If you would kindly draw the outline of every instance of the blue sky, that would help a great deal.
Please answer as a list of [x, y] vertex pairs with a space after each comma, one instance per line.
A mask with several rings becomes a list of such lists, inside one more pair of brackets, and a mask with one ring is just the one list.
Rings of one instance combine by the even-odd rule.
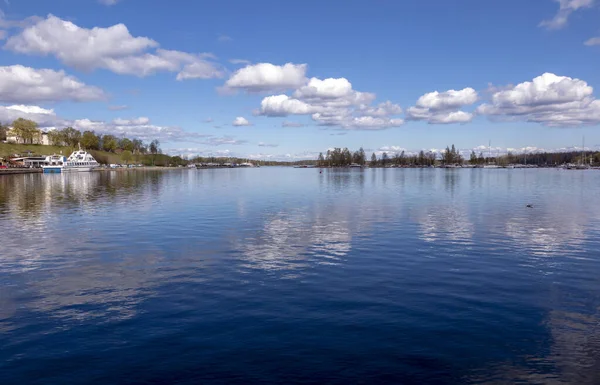
[[159, 138], [163, 149], [173, 154], [232, 155], [268, 159], [310, 158], [330, 147], [364, 148], [373, 151], [439, 149], [453, 143], [465, 151], [489, 143], [503, 149], [555, 149], [578, 146], [585, 135], [588, 147], [600, 144], [600, 101], [595, 101], [599, 85], [600, 33], [600, 0], [415, 1], [367, 0], [282, 2], [274, 0], [170, 2], [162, 0], [15, 0], [0, 2], [3, 48], [0, 52], [0, 120], [6, 122], [21, 116], [35, 120], [44, 128], [72, 126], [145, 139]]

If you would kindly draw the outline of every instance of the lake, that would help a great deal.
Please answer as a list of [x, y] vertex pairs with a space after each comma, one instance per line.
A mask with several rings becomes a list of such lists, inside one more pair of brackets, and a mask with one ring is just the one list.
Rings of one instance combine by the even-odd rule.
[[21, 175], [0, 177], [0, 370], [2, 384], [259, 383], [397, 383], [412, 384], [531, 383], [600, 384], [600, 171], [474, 169], [402, 169], [324, 170], [262, 167], [254, 169], [143, 171], [109, 171], [63, 175]]

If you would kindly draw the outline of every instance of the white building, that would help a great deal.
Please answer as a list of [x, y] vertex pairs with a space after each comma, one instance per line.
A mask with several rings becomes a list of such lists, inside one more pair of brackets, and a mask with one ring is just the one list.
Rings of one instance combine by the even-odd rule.
[[[50, 142], [49, 137], [47, 132], [41, 132], [40, 136], [38, 138], [34, 138], [32, 144], [50, 145]], [[24, 144], [24, 140], [17, 138], [17, 137], [12, 130], [13, 129], [8, 129], [6, 141], [7, 143]]]

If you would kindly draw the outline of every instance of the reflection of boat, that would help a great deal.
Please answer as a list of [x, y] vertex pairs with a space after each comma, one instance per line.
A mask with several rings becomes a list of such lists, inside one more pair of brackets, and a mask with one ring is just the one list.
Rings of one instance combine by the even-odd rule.
[[90, 171], [99, 166], [98, 162], [94, 159], [92, 155], [82, 150], [73, 152], [67, 159], [63, 156], [58, 156], [54, 155], [46, 158], [46, 165], [42, 166], [44, 173], [54, 173], [82, 171]]

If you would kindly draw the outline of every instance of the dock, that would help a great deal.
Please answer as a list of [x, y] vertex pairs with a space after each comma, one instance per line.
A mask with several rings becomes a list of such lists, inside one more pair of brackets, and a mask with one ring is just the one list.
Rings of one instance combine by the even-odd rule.
[[42, 169], [40, 168], [10, 168], [6, 169], [0, 169], [0, 176], [5, 175], [26, 174], [42, 173]]

